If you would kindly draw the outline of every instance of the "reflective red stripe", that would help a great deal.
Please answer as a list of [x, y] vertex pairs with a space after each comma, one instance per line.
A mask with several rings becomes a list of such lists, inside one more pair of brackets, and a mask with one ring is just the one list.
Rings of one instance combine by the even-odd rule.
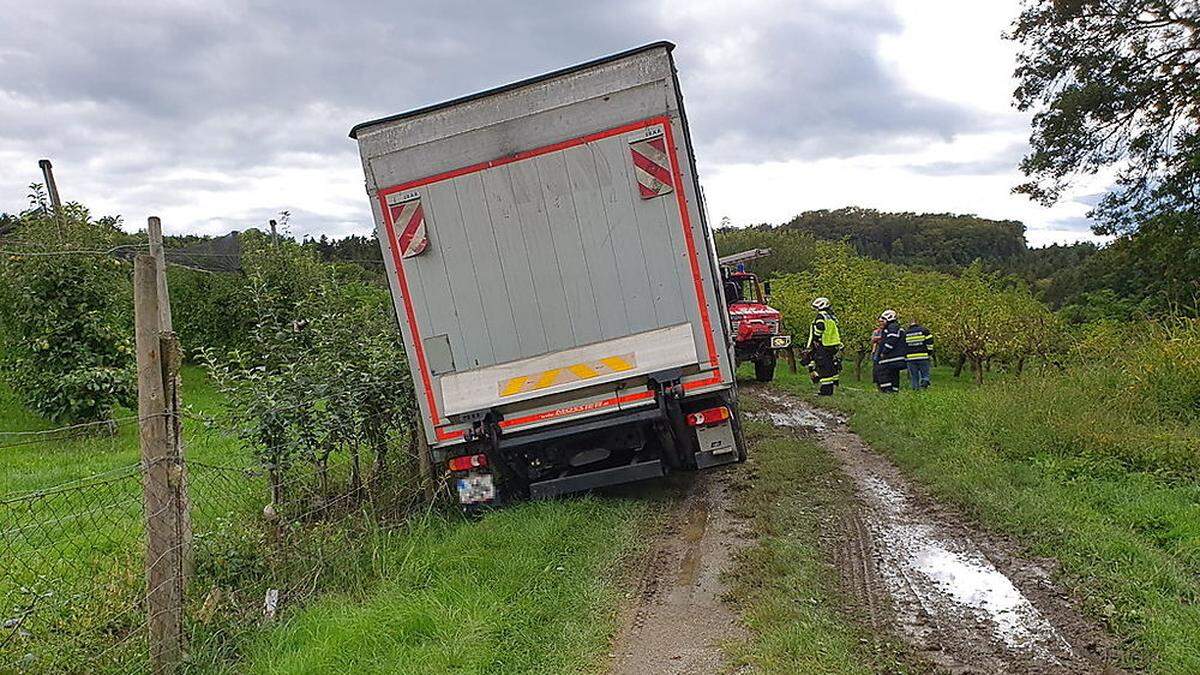
[[659, 165], [635, 149], [631, 149], [631, 154], [635, 165], [665, 185], [671, 185], [671, 177], [669, 171], [664, 167]]
[[402, 232], [399, 238], [399, 243], [402, 254], [405, 257], [416, 255], [424, 251], [429, 242], [424, 233], [424, 217], [422, 204], [418, 203]]

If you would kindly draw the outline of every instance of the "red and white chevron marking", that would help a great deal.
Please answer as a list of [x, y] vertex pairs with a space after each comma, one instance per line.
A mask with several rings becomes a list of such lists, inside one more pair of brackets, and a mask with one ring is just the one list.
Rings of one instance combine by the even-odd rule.
[[389, 206], [391, 214], [393, 226], [399, 231], [398, 238], [399, 249], [403, 258], [410, 258], [420, 254], [429, 246], [423, 209], [418, 198]]
[[643, 199], [649, 199], [671, 193], [673, 191], [669, 161], [663, 136], [656, 137], [631, 143], [631, 152], [640, 194]]

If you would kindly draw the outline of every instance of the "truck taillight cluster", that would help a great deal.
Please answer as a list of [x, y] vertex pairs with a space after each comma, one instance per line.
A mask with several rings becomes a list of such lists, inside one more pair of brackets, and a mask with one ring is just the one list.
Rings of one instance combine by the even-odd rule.
[[466, 471], [475, 468], [487, 466], [488, 463], [486, 454], [475, 454], [473, 455], [463, 456], [451, 458], [448, 463], [450, 471]]
[[729, 408], [724, 406], [720, 406], [708, 409], [687, 415], [687, 423], [691, 426], [707, 426], [717, 424], [730, 419], [731, 415]]

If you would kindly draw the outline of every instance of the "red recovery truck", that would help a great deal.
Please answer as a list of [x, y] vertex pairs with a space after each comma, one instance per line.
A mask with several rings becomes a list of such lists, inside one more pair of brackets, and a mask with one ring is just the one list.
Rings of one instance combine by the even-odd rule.
[[756, 379], [761, 382], [770, 382], [773, 378], [778, 352], [791, 346], [791, 335], [780, 334], [781, 322], [781, 313], [770, 305], [770, 281], [760, 283], [756, 275], [746, 271], [746, 263], [771, 254], [771, 248], [749, 250], [720, 258], [723, 285], [734, 342], [736, 363], [740, 364], [749, 361], [754, 363]]

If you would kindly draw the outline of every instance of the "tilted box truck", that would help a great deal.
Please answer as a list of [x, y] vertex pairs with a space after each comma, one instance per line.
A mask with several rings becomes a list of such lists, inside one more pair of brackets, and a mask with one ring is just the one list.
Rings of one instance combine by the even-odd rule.
[[449, 473], [460, 501], [468, 507], [526, 497], [538, 498], [659, 476], [673, 469], [701, 469], [744, 459], [727, 314], [711, 232], [704, 210], [670, 43], [660, 42], [488, 91], [357, 125], [350, 134], [358, 142], [391, 291], [414, 380], [422, 425], [435, 464]]

